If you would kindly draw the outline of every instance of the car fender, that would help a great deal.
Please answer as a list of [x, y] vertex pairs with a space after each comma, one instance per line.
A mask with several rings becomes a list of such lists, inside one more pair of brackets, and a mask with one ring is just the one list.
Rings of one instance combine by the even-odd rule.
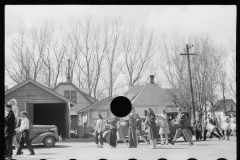
[[105, 137], [110, 131], [111, 130], [107, 130], [103, 132], [103, 138], [105, 138]]
[[44, 133], [39, 135], [32, 140], [32, 144], [42, 143], [45, 137], [49, 136], [53, 136], [56, 140], [57, 142], [59, 139], [59, 138], [56, 134], [51, 132], [46, 132], [48, 133]]
[[187, 127], [187, 129], [191, 130], [192, 134], [193, 136], [194, 134], [194, 132], [192, 127]]

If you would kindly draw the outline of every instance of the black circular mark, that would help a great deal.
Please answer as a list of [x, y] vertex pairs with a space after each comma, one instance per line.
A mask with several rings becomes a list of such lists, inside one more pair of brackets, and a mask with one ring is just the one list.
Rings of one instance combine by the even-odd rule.
[[127, 116], [130, 112], [132, 108], [132, 105], [129, 99], [125, 97], [121, 96], [114, 98], [111, 103], [110, 107], [111, 111], [115, 116], [119, 117], [123, 117]]
[[220, 159], [216, 159], [219, 160], [228, 160], [224, 158], [218, 158]]
[[160, 160], [168, 160], [164, 158], [159, 158], [161, 159], [157, 159]]
[[186, 159], [189, 160], [198, 160], [194, 158], [188, 158], [190, 159]]

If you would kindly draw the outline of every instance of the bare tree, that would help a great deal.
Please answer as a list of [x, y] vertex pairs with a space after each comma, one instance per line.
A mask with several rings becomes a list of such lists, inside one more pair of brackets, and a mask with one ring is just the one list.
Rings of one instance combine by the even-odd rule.
[[110, 20], [105, 20], [106, 25], [109, 26], [109, 30], [108, 30], [110, 37], [109, 44], [107, 48], [107, 56], [106, 61], [107, 67], [106, 65], [107, 74], [106, 74], [103, 76], [104, 82], [107, 88], [109, 97], [110, 96], [113, 97], [114, 91], [115, 89], [116, 91], [116, 87], [114, 87], [115, 82], [123, 68], [123, 63], [119, 62], [118, 59], [120, 57], [121, 49], [119, 44], [122, 33], [121, 27], [122, 25], [122, 19], [120, 18], [115, 17]]
[[125, 78], [129, 87], [130, 87], [140, 80], [142, 76], [148, 67], [148, 65], [152, 56], [153, 56], [155, 44], [154, 34], [152, 31], [148, 32], [142, 26], [138, 31], [137, 33], [136, 28], [135, 26], [133, 27], [129, 27], [129, 31], [126, 31], [123, 36], [122, 41], [123, 50], [124, 58], [126, 69], [127, 74], [126, 74]]
[[28, 30], [23, 26], [19, 28], [18, 32], [12, 35], [12, 39], [11, 40], [7, 45], [7, 50], [9, 53], [7, 55], [5, 67], [7, 75], [14, 81], [17, 83], [20, 83], [24, 81], [29, 78], [32, 78], [33, 80], [37, 80], [40, 72], [42, 63], [39, 55], [36, 49], [36, 43], [34, 40], [32, 33], [33, 30]]
[[225, 100], [225, 96], [227, 88], [227, 84], [226, 79], [227, 81], [227, 75], [225, 70], [223, 69], [222, 69], [219, 74], [219, 82], [220, 88], [222, 92], [223, 97], [224, 109], [226, 115], [226, 109]]
[[[214, 45], [211, 41], [207, 36], [196, 36], [190, 37], [188, 41], [194, 45], [194, 51], [191, 51], [198, 54], [195, 56], [191, 57], [191, 64], [193, 84], [194, 95], [196, 110], [202, 115], [206, 110], [206, 106], [209, 102], [213, 107], [216, 100], [216, 94], [217, 90], [218, 82], [217, 76], [222, 66], [221, 62], [225, 55], [224, 48], [220, 46]], [[186, 59], [178, 55], [183, 52], [186, 42], [175, 34], [173, 34], [169, 41], [163, 36], [162, 40], [162, 44], [160, 50], [162, 54], [161, 57], [161, 67], [172, 89], [172, 92], [170, 89], [170, 95], [171, 95], [176, 106], [183, 106], [189, 109], [191, 108], [190, 93], [189, 80], [188, 76], [186, 63]], [[169, 42], [170, 44], [166, 43]]]

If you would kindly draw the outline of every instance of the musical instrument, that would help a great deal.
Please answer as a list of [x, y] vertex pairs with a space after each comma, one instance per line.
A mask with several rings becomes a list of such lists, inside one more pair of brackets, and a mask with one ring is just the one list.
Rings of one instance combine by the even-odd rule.
[[228, 130], [230, 128], [230, 124], [226, 122], [224, 122], [221, 124], [221, 128], [224, 130]]
[[209, 122], [206, 126], [206, 130], [209, 130], [207, 131], [211, 132], [217, 127], [215, 126], [210, 123]]
[[231, 123], [230, 125], [230, 129], [234, 131], [235, 131], [237, 127], [236, 123]]

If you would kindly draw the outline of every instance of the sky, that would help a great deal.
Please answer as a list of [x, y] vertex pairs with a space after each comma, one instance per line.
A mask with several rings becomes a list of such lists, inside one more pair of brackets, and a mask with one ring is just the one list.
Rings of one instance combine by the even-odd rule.
[[[156, 34], [178, 32], [182, 35], [188, 36], [194, 34], [208, 33], [215, 44], [229, 45], [230, 40], [236, 45], [236, 6], [232, 5], [166, 5], [5, 5], [5, 40], [7, 40], [12, 32], [21, 24], [24, 24], [27, 28], [37, 23], [40, 23], [45, 20], [51, 20], [57, 25], [64, 25], [68, 23], [70, 18], [80, 15], [90, 14], [95, 18], [100, 20], [107, 16], [121, 16], [125, 20], [133, 21], [137, 25], [143, 25], [150, 29], [155, 29]], [[11, 87], [14, 83], [7, 77], [4, 82]], [[231, 60], [231, 52], [229, 52], [228, 60]]]

